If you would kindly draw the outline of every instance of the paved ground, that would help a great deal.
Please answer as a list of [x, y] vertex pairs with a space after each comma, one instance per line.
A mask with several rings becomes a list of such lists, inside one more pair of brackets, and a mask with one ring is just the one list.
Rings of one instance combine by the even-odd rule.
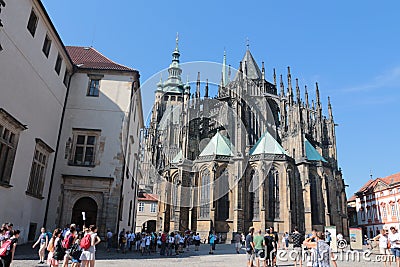
[[[189, 252], [182, 253], [178, 256], [161, 256], [157, 253], [153, 253], [149, 256], [142, 256], [136, 252], [128, 252], [124, 254], [113, 252], [107, 253], [103, 247], [99, 247], [96, 256], [96, 267], [119, 266], [117, 267], [132, 266], [153, 266], [162, 267], [166, 266], [171, 267], [178, 267], [188, 266], [192, 267], [203, 266], [225, 266], [234, 267], [239, 266], [243, 267], [246, 266], [246, 257], [244, 249], [239, 255], [235, 253], [233, 245], [227, 244], [218, 245], [214, 255], [208, 255], [209, 245], [202, 245], [199, 252], [195, 252], [192, 246]], [[27, 245], [22, 245], [17, 247], [16, 258], [11, 267], [27, 267], [48, 266], [37, 264], [38, 258], [36, 251], [32, 249]], [[356, 267], [361, 266], [365, 267], [372, 266], [376, 267], [383, 266], [383, 263], [377, 263], [378, 260], [375, 249], [370, 256], [365, 256], [359, 254], [361, 260], [346, 260], [346, 253], [342, 254], [343, 260], [338, 260], [338, 267]], [[286, 258], [282, 252], [282, 260], [278, 260], [278, 266], [294, 266], [292, 262], [283, 260]]]

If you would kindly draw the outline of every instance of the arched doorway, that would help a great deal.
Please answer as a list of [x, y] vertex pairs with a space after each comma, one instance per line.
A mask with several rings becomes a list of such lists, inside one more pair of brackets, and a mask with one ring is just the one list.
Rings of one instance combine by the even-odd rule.
[[[88, 197], [83, 197], [76, 201], [76, 202], [73, 207], [71, 223], [74, 223], [80, 226], [86, 225], [87, 226], [91, 225], [95, 225], [97, 220], [97, 214], [98, 208], [97, 204], [92, 198]], [[84, 222], [83, 219], [82, 212], [86, 212], [85, 213], [86, 220]]]
[[149, 220], [145, 222], [144, 222], [142, 226], [142, 232], [148, 232], [146, 233], [156, 232], [156, 220]]

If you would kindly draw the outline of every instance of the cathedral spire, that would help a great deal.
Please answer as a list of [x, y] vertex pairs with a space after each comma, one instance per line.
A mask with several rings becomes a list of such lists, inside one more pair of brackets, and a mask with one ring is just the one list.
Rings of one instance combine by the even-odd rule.
[[265, 79], [265, 72], [264, 61], [262, 61], [262, 78], [263, 82]]
[[289, 103], [292, 104], [293, 102], [293, 92], [291, 79], [290, 66], [286, 67], [288, 68], [288, 72], [287, 76], [288, 82], [288, 91]]
[[276, 71], [274, 67], [273, 70], [273, 77], [275, 88], [277, 86], [276, 73]]
[[200, 72], [198, 72], [197, 79], [196, 87], [196, 91], [195, 98], [200, 98]]
[[301, 103], [301, 98], [299, 85], [298, 80], [298, 78], [296, 78], [296, 90], [297, 102], [299, 106]]
[[282, 98], [283, 96], [284, 98], [284, 93], [285, 95], [284, 90], [284, 88], [283, 77], [281, 73], [280, 78], [280, 85], [281, 93], [280, 93]]
[[173, 58], [173, 61], [177, 61], [175, 62], [179, 63], [180, 52], [179, 51], [179, 36], [177, 32], [176, 39], [176, 46], [172, 54]]
[[205, 93], [204, 98], [208, 98], [209, 96], [209, 88], [208, 79], [206, 79]]
[[230, 82], [231, 78], [231, 65], [228, 65], [228, 84]]
[[332, 107], [331, 105], [330, 98], [328, 95], [328, 108], [329, 120], [331, 120], [332, 122], [333, 118]]
[[227, 79], [227, 72], [226, 57], [226, 52], [224, 48], [223, 62], [222, 67], [222, 78], [224, 87], [228, 82]]
[[309, 108], [309, 101], [307, 87], [305, 84], [305, 97], [306, 107]]
[[321, 104], [320, 99], [320, 94], [319, 89], [318, 82], [316, 82], [316, 101], [317, 107], [320, 107]]

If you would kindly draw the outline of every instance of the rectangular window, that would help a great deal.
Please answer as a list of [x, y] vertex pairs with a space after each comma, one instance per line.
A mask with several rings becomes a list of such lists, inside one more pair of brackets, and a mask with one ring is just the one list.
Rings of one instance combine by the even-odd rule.
[[97, 143], [97, 141], [100, 135], [100, 131], [96, 130], [89, 131], [74, 130], [74, 142], [72, 155], [71, 155], [69, 165], [87, 166], [94, 167], [95, 163], [95, 158]]
[[27, 128], [25, 126], [19, 122], [2, 108], [0, 108], [0, 185], [8, 187], [10, 182], [15, 157], [19, 138], [19, 133]]
[[138, 209], [139, 212], [144, 212], [144, 202], [139, 202]]
[[100, 80], [98, 79], [90, 79], [89, 84], [88, 90], [87, 92], [87, 96], [99, 97], [99, 85]]
[[46, 33], [45, 39], [44, 41], [42, 50], [45, 56], [48, 57], [49, 55], [50, 50], [51, 46], [51, 40]]
[[36, 139], [36, 145], [32, 163], [29, 181], [28, 186], [26, 193], [31, 196], [39, 198], [42, 198], [43, 190], [44, 186], [48, 160], [50, 154], [54, 151], [42, 141], [40, 139]]
[[156, 213], [157, 207], [157, 203], [151, 203], [150, 212], [152, 213]]
[[27, 28], [28, 30], [34, 38], [34, 36], [36, 31], [38, 20], [38, 18], [34, 11], [32, 10], [29, 18]]
[[62, 63], [62, 59], [60, 54], [58, 54], [55, 66], [55, 72], [56, 70], [57, 74], [60, 74], [61, 67]]

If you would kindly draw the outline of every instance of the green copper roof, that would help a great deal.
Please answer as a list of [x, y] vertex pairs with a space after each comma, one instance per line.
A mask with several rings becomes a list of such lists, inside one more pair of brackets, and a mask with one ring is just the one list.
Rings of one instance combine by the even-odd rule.
[[286, 154], [286, 152], [280, 144], [275, 140], [271, 134], [267, 131], [261, 137], [253, 147], [250, 151], [250, 155], [267, 154]]
[[179, 152], [174, 158], [171, 162], [171, 163], [176, 164], [180, 162], [182, 160], [183, 156], [182, 150], [179, 151]]
[[224, 156], [232, 156], [234, 155], [232, 151], [232, 144], [228, 138], [222, 135], [221, 135], [218, 131], [203, 150], [199, 156], [221, 155]]
[[327, 162], [320, 154], [312, 145], [306, 138], [305, 140], [305, 144], [306, 156], [308, 160], [313, 161], [320, 161]]

